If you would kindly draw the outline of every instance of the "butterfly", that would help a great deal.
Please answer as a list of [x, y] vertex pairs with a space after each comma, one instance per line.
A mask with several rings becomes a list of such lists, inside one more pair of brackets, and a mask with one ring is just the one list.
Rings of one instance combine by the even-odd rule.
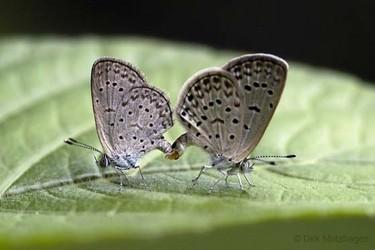
[[[91, 88], [92, 102], [97, 133], [104, 152], [98, 149], [71, 138], [65, 140], [66, 143], [78, 146], [100, 153], [100, 157], [96, 160], [97, 164], [101, 167], [113, 166], [117, 172], [126, 178], [123, 170], [138, 168], [137, 162], [143, 155], [152, 150], [157, 149], [167, 154], [172, 151], [170, 143], [164, 139], [163, 134], [167, 130], [173, 125], [172, 112], [169, 100], [164, 93], [156, 88], [149, 85], [145, 79], [142, 73], [129, 63], [124, 61], [112, 58], [100, 58], [93, 63], [91, 74]], [[123, 185], [122, 178], [120, 184]]]
[[[223, 178], [226, 182], [229, 175], [237, 175], [240, 187], [243, 191], [243, 187], [240, 174], [244, 176], [249, 186], [253, 186], [246, 174], [251, 172], [255, 161], [265, 156], [255, 157], [248, 157], [260, 141], [273, 115], [278, 104], [286, 82], [288, 65], [283, 59], [269, 54], [248, 54], [233, 59], [223, 66], [210, 68], [198, 72], [185, 82], [177, 103], [176, 114], [178, 118], [187, 131], [172, 144], [173, 151], [165, 156], [169, 159], [178, 159], [183, 153], [187, 146], [195, 145], [206, 151], [210, 157], [210, 165], [202, 167], [197, 177], [192, 180], [195, 184], [206, 168], [213, 167], [223, 174]], [[291, 158], [295, 157], [293, 154], [286, 156], [275, 156]], [[221, 180], [219, 178], [212, 188]]]

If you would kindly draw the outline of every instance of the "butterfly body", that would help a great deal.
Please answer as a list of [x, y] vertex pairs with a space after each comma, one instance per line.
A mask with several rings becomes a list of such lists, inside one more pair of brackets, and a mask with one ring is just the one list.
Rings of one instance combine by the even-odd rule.
[[[288, 66], [284, 60], [275, 56], [266, 54], [254, 54], [237, 57], [221, 67], [210, 68], [199, 72], [187, 80], [180, 95], [176, 109], [176, 114], [180, 121], [187, 131], [172, 144], [173, 152], [166, 156], [170, 159], [177, 159], [182, 155], [186, 147], [190, 145], [195, 145], [201, 148], [209, 154], [211, 160], [209, 166], [217, 169], [225, 176], [243, 174], [250, 172], [253, 165], [248, 157], [261, 139], [278, 104], [285, 84]], [[204, 167], [198, 176], [203, 172]]]
[[[120, 154], [118, 155], [114, 155], [113, 158], [110, 158], [109, 163], [120, 169], [125, 170], [127, 170], [133, 168], [137, 168], [137, 166], [136, 165], [139, 158], [132, 155], [126, 154]], [[105, 155], [104, 158], [108, 157], [109, 156]]]
[[121, 169], [136, 168], [138, 159], [148, 152], [154, 149], [159, 149], [165, 152], [171, 151], [169, 144], [162, 135], [167, 129], [173, 125], [172, 112], [168, 100], [161, 91], [148, 85], [142, 74], [133, 66], [126, 62], [111, 58], [101, 58], [94, 63], [92, 69], [91, 86], [92, 92], [93, 106], [98, 134], [106, 156], [111, 164]]
[[112, 166], [121, 172], [133, 168], [138, 168], [137, 162], [143, 155], [155, 149], [168, 153], [171, 151], [171, 145], [164, 139], [163, 134], [167, 130], [173, 125], [172, 112], [169, 100], [164, 93], [156, 88], [149, 85], [145, 79], [142, 73], [129, 63], [118, 59], [110, 58], [100, 58], [94, 62], [91, 72], [91, 87], [92, 103], [97, 133], [104, 152], [72, 139], [66, 140], [66, 143], [83, 147], [101, 153], [100, 157], [96, 161], [99, 166], [103, 167]]

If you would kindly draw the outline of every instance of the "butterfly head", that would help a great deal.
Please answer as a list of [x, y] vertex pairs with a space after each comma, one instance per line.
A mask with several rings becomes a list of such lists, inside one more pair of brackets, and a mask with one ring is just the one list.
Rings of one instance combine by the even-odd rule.
[[111, 161], [108, 155], [104, 154], [101, 154], [99, 158], [99, 159], [96, 160], [97, 165], [100, 167], [104, 168], [108, 167], [111, 163]]
[[252, 171], [253, 169], [254, 163], [253, 163], [248, 159], [247, 158], [245, 159], [239, 163], [239, 167], [241, 172], [245, 174], [246, 173], [248, 173]]

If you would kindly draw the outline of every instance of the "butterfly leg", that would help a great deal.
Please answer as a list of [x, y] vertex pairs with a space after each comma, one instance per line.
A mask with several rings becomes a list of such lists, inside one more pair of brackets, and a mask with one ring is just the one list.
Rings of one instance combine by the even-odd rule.
[[144, 175], [142, 173], [140, 166], [137, 166], [135, 167], [139, 169], [139, 173], [143, 181], [145, 181]]
[[225, 177], [225, 182], [226, 186], [229, 186], [228, 178], [229, 176], [227, 173]]
[[204, 173], [206, 168], [207, 167], [203, 166], [200, 171], [197, 177], [192, 180], [193, 184], [193, 186], [197, 184], [198, 180], [202, 174], [203, 173]]
[[243, 175], [249, 186], [249, 188], [254, 187], [255, 187], [255, 185], [251, 183], [249, 179], [246, 175], [247, 174], [243, 174]]
[[221, 178], [217, 179], [217, 180], [209, 189], [208, 193], [211, 193], [216, 185], [225, 178]]
[[122, 180], [125, 180], [127, 184], [126, 185], [130, 184], [129, 183], [129, 181], [126, 175], [122, 170], [121, 168], [115, 167], [115, 169], [118, 175], [119, 175], [120, 181], [120, 191], [124, 185], [124, 181]]
[[218, 170], [223, 176], [224, 180], [226, 185], [229, 185], [228, 180], [229, 174], [224, 170]]
[[142, 173], [140, 166], [137, 166], [135, 167], [139, 169], [139, 173], [142, 179], [142, 182], [145, 187], [150, 191], [151, 191], [151, 190], [150, 186], [146, 183], [144, 176]]
[[237, 176], [239, 183], [239, 184], [241, 191], [245, 191], [244, 190], [241, 178], [239, 173], [238, 172]]

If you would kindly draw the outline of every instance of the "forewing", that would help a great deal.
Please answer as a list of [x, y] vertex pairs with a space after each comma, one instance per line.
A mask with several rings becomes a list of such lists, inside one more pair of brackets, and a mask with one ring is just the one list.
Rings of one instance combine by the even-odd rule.
[[216, 153], [221, 153], [229, 159], [235, 154], [235, 149], [240, 140], [242, 113], [241, 99], [243, 99], [242, 95], [239, 91], [236, 81], [231, 74], [219, 68], [211, 68], [203, 71], [199, 72], [187, 81], [180, 96], [176, 110], [178, 116], [184, 126], [192, 136], [195, 143], [204, 148], [209, 152]]
[[155, 88], [147, 86], [133, 88], [124, 96], [115, 116], [115, 123], [113, 135], [113, 139], [116, 154], [121, 155], [130, 155], [138, 157], [158, 147], [164, 138], [162, 135], [165, 131], [173, 125], [172, 112], [168, 98], [159, 90]]
[[245, 158], [253, 150], [260, 140], [264, 133], [272, 117], [279, 102], [282, 92], [284, 88], [287, 75], [288, 67], [287, 63], [282, 59], [272, 55], [264, 54], [255, 54], [251, 55], [245, 55], [234, 59], [222, 67], [232, 74], [236, 79], [240, 86], [240, 91], [244, 94], [241, 104], [244, 104], [244, 129], [242, 129], [241, 141], [235, 161], [239, 161]]
[[106, 154], [112, 157], [112, 153], [114, 149], [113, 133], [115, 122], [115, 115], [123, 98], [129, 91], [133, 87], [146, 85], [144, 78], [140, 72], [135, 67], [128, 63], [120, 60], [109, 58], [100, 58], [92, 65], [91, 80], [91, 87], [93, 107], [94, 113], [98, 136]]

